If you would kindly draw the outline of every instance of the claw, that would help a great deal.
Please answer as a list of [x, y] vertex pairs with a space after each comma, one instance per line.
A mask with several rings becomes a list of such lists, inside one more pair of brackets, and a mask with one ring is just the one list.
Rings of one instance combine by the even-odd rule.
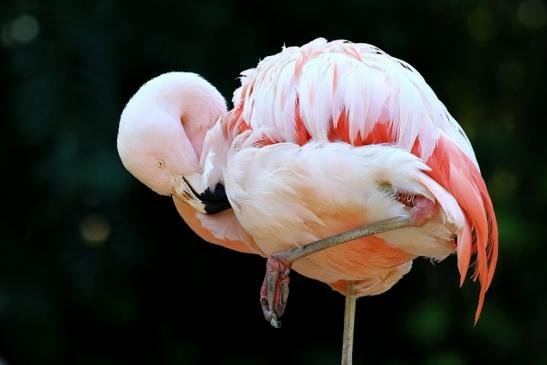
[[260, 297], [260, 301], [263, 313], [265, 318], [273, 327], [278, 328], [282, 325], [279, 319], [284, 313], [288, 297], [289, 289], [289, 282], [290, 264], [288, 264], [282, 259], [274, 256], [270, 256], [267, 261], [266, 268], [266, 274], [261, 288]]

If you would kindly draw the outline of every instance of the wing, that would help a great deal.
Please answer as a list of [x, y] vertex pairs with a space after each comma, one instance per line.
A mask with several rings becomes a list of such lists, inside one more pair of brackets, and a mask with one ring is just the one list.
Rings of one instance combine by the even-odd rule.
[[[476, 265], [473, 280], [480, 279], [481, 289], [477, 317], [480, 312], [486, 291], [492, 280], [498, 255], [498, 238], [497, 225], [491, 201], [470, 142], [461, 128], [417, 71], [411, 66], [370, 45], [336, 41], [328, 43], [323, 39], [318, 39], [300, 48], [296, 47], [284, 48], [280, 53], [266, 58], [255, 68], [242, 73], [242, 86], [234, 93], [231, 125], [240, 129], [242, 125], [253, 130], [259, 130], [265, 135], [264, 143], [291, 142], [303, 145], [310, 140], [343, 141], [354, 145], [389, 144], [409, 151], [422, 159], [431, 169], [429, 175], [455, 198], [465, 215], [465, 223], [458, 235], [458, 266], [463, 284], [472, 256], [476, 255]], [[443, 208], [448, 209], [449, 202], [439, 193], [437, 199]]]
[[[252, 235], [261, 249], [267, 254], [295, 247], [338, 233], [397, 216], [405, 215], [405, 208], [394, 198], [397, 191], [430, 196], [420, 180], [427, 177], [422, 170], [427, 168], [416, 156], [397, 148], [375, 145], [354, 148], [348, 144], [314, 141], [302, 146], [291, 143], [279, 143], [257, 148], [254, 142], [260, 135], [247, 132], [240, 136], [245, 142], [231, 151], [225, 174], [226, 191], [238, 219], [246, 231]], [[327, 283], [337, 290], [345, 288], [341, 280], [358, 280], [356, 295], [376, 295], [388, 289], [410, 270], [411, 262], [417, 255], [443, 259], [454, 251], [453, 230], [443, 224], [444, 218], [438, 217], [420, 229], [410, 228], [396, 234], [386, 234], [364, 238], [317, 253], [294, 263], [294, 269], [304, 275]]]

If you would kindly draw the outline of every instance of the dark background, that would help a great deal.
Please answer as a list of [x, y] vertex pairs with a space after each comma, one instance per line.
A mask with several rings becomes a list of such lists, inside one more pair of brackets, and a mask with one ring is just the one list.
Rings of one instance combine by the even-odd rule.
[[282, 45], [301, 45], [319, 36], [371, 43], [416, 66], [466, 131], [473, 144], [494, 201], [501, 232], [499, 266], [479, 324], [473, 328], [473, 316], [477, 300], [477, 286], [468, 281], [461, 290], [454, 256], [435, 266], [425, 259], [416, 260], [413, 271], [386, 294], [358, 300], [355, 346], [355, 364], [547, 364], [547, 246], [544, 235], [547, 202], [547, 138], [545, 125], [546, 3], [540, 0], [506, 1], [376, 1], [330, 2], [310, 1], [284, 3], [191, 1], [2, 1], [0, 7], [1, 123], [2, 208], [0, 258], [0, 364], [338, 364], [342, 337], [343, 297], [324, 285], [293, 273], [289, 305], [281, 330], [272, 329], [262, 317], [257, 297], [264, 271], [264, 259], [234, 252], [200, 241], [180, 219], [169, 199], [160, 197], [132, 178], [121, 165], [115, 147], [118, 119], [125, 103], [143, 82], [163, 72], [178, 70], [198, 72], [215, 85], [230, 100], [240, 71], [256, 66], [259, 59], [279, 51]]

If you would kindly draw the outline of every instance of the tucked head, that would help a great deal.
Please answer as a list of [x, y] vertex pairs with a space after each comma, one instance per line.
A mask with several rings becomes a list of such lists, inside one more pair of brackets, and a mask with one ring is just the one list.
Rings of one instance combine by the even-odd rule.
[[226, 110], [225, 101], [215, 88], [199, 76], [189, 73], [168, 73], [155, 78], [143, 85], [129, 101], [121, 116], [117, 144], [120, 157], [127, 170], [143, 183], [160, 195], [170, 195], [175, 193], [175, 189], [183, 176], [188, 177], [200, 173], [199, 158], [205, 133]]

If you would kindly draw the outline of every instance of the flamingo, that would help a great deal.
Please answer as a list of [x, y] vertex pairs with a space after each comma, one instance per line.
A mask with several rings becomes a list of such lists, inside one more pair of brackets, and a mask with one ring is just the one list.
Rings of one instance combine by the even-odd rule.
[[422, 77], [412, 66], [371, 45], [319, 38], [301, 47], [284, 47], [280, 53], [264, 58], [257, 67], [241, 73], [241, 85], [234, 93], [232, 110], [228, 112], [223, 98], [213, 86], [199, 76], [189, 73], [168, 73], [149, 81], [131, 98], [121, 116], [118, 138], [118, 150], [123, 164], [137, 178], [159, 194], [172, 196], [179, 213], [195, 232], [206, 240], [239, 251], [267, 256], [265, 277], [260, 292], [260, 302], [265, 318], [277, 328], [287, 302], [290, 270], [325, 283], [346, 296], [342, 364], [351, 364], [355, 305], [356, 298], [380, 294], [388, 290], [411, 270], [413, 260], [420, 256], [440, 261], [455, 253], [462, 286], [473, 258], [476, 262], [472, 280], [481, 283], [475, 318], [477, 322], [493, 278], [498, 255], [498, 232], [493, 206], [471, 145], [464, 132]]

